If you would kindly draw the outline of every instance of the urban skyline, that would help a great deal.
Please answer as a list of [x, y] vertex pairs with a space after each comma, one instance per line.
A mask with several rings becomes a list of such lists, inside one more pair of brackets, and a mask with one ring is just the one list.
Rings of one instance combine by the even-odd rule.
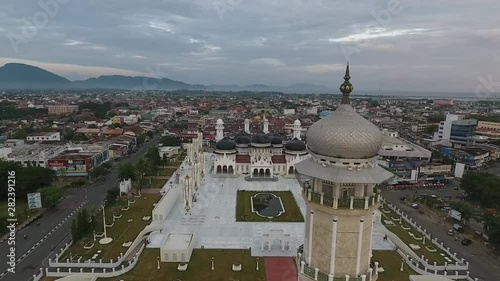
[[[277, 2], [260, 1], [252, 4], [246, 1], [152, 1], [137, 3], [130, 1], [110, 2], [53, 0], [51, 6], [8, 1], [0, 11], [2, 18], [0, 63], [23, 62], [41, 67], [73, 80], [112, 74], [162, 76], [192, 84], [252, 84], [287, 85], [295, 83], [313, 83], [335, 89], [338, 81], [332, 78], [340, 75], [347, 60], [357, 69], [357, 90], [378, 90], [382, 83], [384, 90], [462, 92], [473, 92], [486, 81], [486, 89], [497, 88], [495, 66], [500, 60], [495, 50], [499, 39], [495, 13], [498, 2], [486, 0], [478, 2], [462, 1], [442, 1], [438, 3], [390, 0], [386, 2], [355, 4], [345, 1], [330, 3], [319, 1], [293, 1], [285, 6]], [[85, 17], [73, 16], [76, 12], [85, 13]]]

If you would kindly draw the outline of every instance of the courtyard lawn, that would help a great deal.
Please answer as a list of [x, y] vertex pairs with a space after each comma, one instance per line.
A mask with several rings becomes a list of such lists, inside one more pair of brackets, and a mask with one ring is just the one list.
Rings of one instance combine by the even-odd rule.
[[400, 271], [401, 263], [402, 259], [400, 255], [395, 251], [373, 251], [373, 258], [374, 262], [379, 262], [379, 267], [381, 266], [385, 271], [379, 274], [377, 281], [398, 281], [409, 280], [409, 275], [419, 275], [415, 272], [405, 263], [403, 267], [403, 271]]
[[155, 189], [162, 188], [163, 186], [167, 181], [167, 179], [151, 179], [151, 188], [157, 188]]
[[[398, 236], [401, 240], [409, 246], [409, 244], [414, 244], [420, 246], [421, 250], [413, 250], [414, 253], [420, 257], [423, 255], [429, 260], [429, 264], [433, 264], [434, 261], [439, 265], [445, 264], [445, 258], [440, 254], [448, 255], [436, 247], [429, 239], [426, 239], [426, 243], [424, 245], [422, 240], [418, 241], [409, 235], [409, 231], [410, 232], [419, 237], [423, 237], [423, 235], [416, 229], [410, 225], [394, 212], [388, 208], [384, 209], [391, 212], [386, 214], [387, 213], [382, 212], [382, 221], [388, 230], [392, 232]], [[425, 246], [433, 246], [437, 251], [435, 252], [431, 252], [426, 249]], [[393, 226], [385, 225], [384, 220], [391, 220], [394, 224]], [[398, 221], [393, 221], [391, 217], [396, 217], [402, 219], [402, 224], [400, 225]], [[401, 226], [405, 226], [411, 228], [408, 230], [404, 230]]]
[[158, 170], [158, 175], [161, 176], [172, 176], [174, 173], [176, 169], [172, 168], [166, 168], [164, 169], [162, 168]]
[[[273, 192], [265, 191], [237, 191], [236, 221], [251, 221], [260, 222], [264, 221], [279, 222], [303, 222], [304, 220], [303, 216], [291, 191], [271, 191]], [[252, 212], [251, 201], [250, 197], [251, 197], [258, 193], [270, 193], [275, 195], [281, 198], [282, 203], [285, 210], [279, 217], [273, 218], [262, 217]]]
[[[99, 245], [99, 237], [93, 242], [93, 234], [90, 233], [85, 237], [69, 248], [61, 259], [63, 261], [67, 259], [71, 256], [81, 256], [83, 261], [92, 257], [98, 250], [102, 251], [97, 259], [116, 259], [122, 252], [124, 255], [128, 248], [122, 247], [123, 242], [133, 242], [137, 236], [152, 220], [142, 221], [143, 216], [152, 216], [153, 204], [158, 202], [161, 198], [161, 194], [143, 194], [141, 197], [121, 198], [119, 202], [106, 210], [106, 223], [113, 223], [112, 216], [113, 212], [118, 215], [121, 214], [121, 218], [115, 220], [113, 227], [107, 229], [107, 236], [114, 239], [109, 245]], [[102, 217], [102, 213], [97, 211], [96, 218], [96, 232], [103, 232]], [[120, 210], [127, 205], [127, 200], [135, 200], [135, 204], [130, 204], [129, 210], [124, 211]], [[83, 248], [88, 241], [95, 245], [89, 250]], [[133, 221], [128, 222], [129, 218]]]
[[[188, 265], [187, 271], [183, 272], [176, 271], [179, 263], [160, 263], [160, 270], [157, 269], [157, 261], [159, 254], [159, 249], [145, 249], [140, 256], [138, 264], [129, 272], [123, 275], [112, 278], [100, 278], [97, 280], [102, 281], [106, 280], [113, 281], [125, 280], [130, 281], [142, 281], [146, 280], [153, 281], [173, 280], [192, 281], [224, 281], [229, 280], [252, 281], [266, 281], [264, 258], [259, 258], [259, 271], [256, 271], [257, 258], [251, 256], [249, 250], [195, 249]], [[242, 271], [238, 272], [232, 272], [232, 266], [235, 262], [242, 265]], [[211, 271], [211, 258], [214, 257], [215, 270]]]

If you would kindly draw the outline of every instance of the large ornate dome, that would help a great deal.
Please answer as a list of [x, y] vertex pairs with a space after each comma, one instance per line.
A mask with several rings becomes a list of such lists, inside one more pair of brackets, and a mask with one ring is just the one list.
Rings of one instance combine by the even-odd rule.
[[252, 141], [251, 140], [250, 136], [244, 132], [242, 132], [236, 137], [234, 142], [237, 144], [248, 144]]
[[263, 131], [259, 131], [252, 137], [251, 141], [252, 143], [261, 144], [266, 144], [271, 143], [271, 139], [270, 139], [269, 135], [265, 134]]
[[355, 159], [366, 159], [376, 156], [382, 144], [383, 137], [381, 131], [372, 123], [361, 116], [351, 107], [349, 99], [349, 94], [352, 90], [352, 86], [349, 82], [349, 66], [347, 66], [345, 78], [345, 82], [339, 87], [343, 94], [343, 98], [342, 103], [336, 111], [332, 112], [329, 116], [319, 120], [311, 126], [307, 132], [307, 145], [310, 151], [320, 155], [338, 158]]
[[224, 138], [216, 143], [216, 149], [219, 150], [234, 150], [236, 146], [236, 144], [227, 137]]
[[292, 140], [287, 142], [285, 146], [286, 151], [287, 150], [294, 151], [304, 151], [306, 150], [306, 146], [303, 142], [296, 138], [295, 138]]

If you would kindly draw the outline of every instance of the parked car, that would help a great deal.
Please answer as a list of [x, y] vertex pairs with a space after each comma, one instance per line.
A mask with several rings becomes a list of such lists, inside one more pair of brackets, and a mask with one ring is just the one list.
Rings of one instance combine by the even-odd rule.
[[468, 245], [472, 244], [472, 240], [466, 238], [462, 240], [461, 244], [465, 246], [470, 246]]
[[417, 203], [414, 203], [410, 206], [413, 207], [411, 208], [418, 209], [418, 204]]

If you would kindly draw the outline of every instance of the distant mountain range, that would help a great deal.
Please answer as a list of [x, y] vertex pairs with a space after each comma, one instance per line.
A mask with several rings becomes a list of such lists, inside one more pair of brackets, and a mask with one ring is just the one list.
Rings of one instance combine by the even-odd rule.
[[0, 89], [102, 89], [146, 90], [181, 90], [179, 89], [194, 90], [223, 91], [245, 91], [268, 92], [310, 93], [327, 93], [331, 90], [325, 86], [303, 83], [299, 83], [284, 87], [259, 84], [241, 86], [237, 85], [193, 85], [178, 81], [165, 78], [155, 78], [135, 76], [136, 77], [118, 75], [104, 76], [78, 81], [72, 81], [38, 67], [30, 65], [15, 63], [8, 63], [0, 68]]

